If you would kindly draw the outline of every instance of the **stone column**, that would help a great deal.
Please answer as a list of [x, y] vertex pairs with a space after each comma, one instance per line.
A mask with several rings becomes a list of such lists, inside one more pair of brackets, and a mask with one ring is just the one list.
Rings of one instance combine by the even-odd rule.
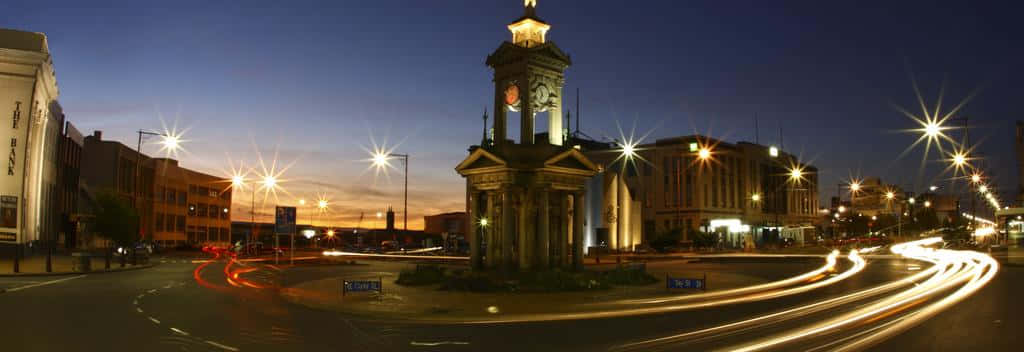
[[482, 228], [486, 245], [485, 258], [486, 262], [485, 267], [489, 268], [493, 268], [496, 264], [494, 260], [495, 257], [496, 239], [495, 233], [497, 233], [499, 223], [495, 217], [495, 206], [494, 198], [497, 194], [491, 190], [486, 193], [486, 206], [485, 217], [488, 221], [488, 226]]
[[502, 231], [500, 263], [505, 270], [510, 270], [514, 266], [513, 247], [515, 233], [514, 218], [512, 205], [512, 201], [516, 193], [512, 188], [506, 188], [503, 193], [502, 202]]
[[548, 111], [549, 127], [548, 125], [549, 141], [550, 144], [559, 146], [563, 145], [562, 124], [562, 91], [563, 87], [561, 82], [556, 82], [557, 87], [552, 87], [557, 98], [554, 101], [556, 106], [550, 107]]
[[497, 147], [501, 147], [506, 143], [507, 137], [507, 109], [504, 102], [504, 89], [506, 84], [507, 83], [495, 80], [495, 87], [494, 124], [494, 145]]
[[629, 205], [630, 201], [628, 190], [624, 178], [624, 173], [619, 173], [617, 180], [617, 194], [615, 195], [617, 199], [616, 218], [617, 250], [622, 251], [628, 251], [632, 248], [631, 244], [629, 228], [630, 219], [629, 215], [630, 209]]
[[583, 241], [584, 199], [584, 194], [581, 190], [574, 193], [573, 206], [574, 206], [573, 215], [572, 233], [573, 239], [573, 269], [579, 271], [583, 271]]
[[542, 269], [547, 269], [550, 265], [549, 261], [550, 255], [549, 245], [550, 241], [550, 225], [549, 221], [550, 219], [549, 206], [550, 208], [548, 193], [548, 189], [541, 189], [539, 193], [538, 206], [539, 217], [537, 227], [538, 231], [536, 238], [537, 255], [535, 258], [538, 267]]
[[517, 249], [519, 269], [525, 271], [531, 269], [532, 247], [536, 244], [533, 240], [532, 229], [537, 223], [533, 220], [532, 212], [531, 191], [528, 189], [521, 193], [518, 214], [518, 230]]
[[531, 74], [527, 72], [519, 81], [519, 85], [521, 101], [520, 106], [520, 123], [521, 127], [520, 138], [520, 144], [527, 145], [534, 144], [534, 113], [531, 101], [532, 97], [530, 78]]
[[470, 251], [470, 261], [471, 269], [476, 270], [481, 269], [481, 255], [480, 251], [481, 245], [480, 236], [475, 221], [477, 211], [478, 197], [479, 196], [472, 186], [467, 186], [467, 214], [468, 220], [466, 224], [468, 228], [466, 233], [469, 237]]
[[557, 194], [561, 199], [561, 210], [558, 211], [561, 215], [561, 225], [558, 231], [558, 263], [563, 269], [571, 269], [569, 258], [572, 252], [569, 248], [569, 229], [572, 225], [569, 221], [569, 193], [564, 191]]

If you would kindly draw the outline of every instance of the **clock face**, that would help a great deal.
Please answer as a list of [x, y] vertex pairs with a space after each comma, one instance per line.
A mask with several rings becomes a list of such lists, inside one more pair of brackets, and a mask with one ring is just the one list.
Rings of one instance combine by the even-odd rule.
[[513, 106], [517, 105], [520, 99], [519, 94], [519, 87], [515, 84], [509, 84], [504, 91], [505, 97], [505, 103], [508, 105]]
[[536, 99], [532, 99], [542, 106], [547, 103], [550, 97], [550, 92], [546, 85], [540, 84], [535, 90]]

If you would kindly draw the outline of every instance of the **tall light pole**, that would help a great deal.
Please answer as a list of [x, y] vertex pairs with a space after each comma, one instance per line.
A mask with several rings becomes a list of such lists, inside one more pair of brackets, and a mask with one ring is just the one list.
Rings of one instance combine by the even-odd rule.
[[403, 227], [406, 232], [408, 228], [408, 182], [409, 154], [389, 153], [374, 153], [372, 160], [373, 164], [378, 167], [385, 167], [390, 166], [389, 161], [392, 158], [399, 158], [403, 160], [404, 166], [404, 195], [403, 218]]
[[[138, 135], [138, 140], [136, 154], [135, 183], [133, 186], [133, 205], [141, 212], [142, 208], [139, 200], [140, 196], [141, 174], [141, 145], [142, 147], [143, 136], [158, 136], [162, 138], [160, 143], [163, 145], [162, 149], [171, 152], [176, 151], [180, 146], [181, 141], [179, 136], [175, 135], [144, 130], [141, 129], [137, 131]], [[141, 231], [141, 216], [138, 226]]]

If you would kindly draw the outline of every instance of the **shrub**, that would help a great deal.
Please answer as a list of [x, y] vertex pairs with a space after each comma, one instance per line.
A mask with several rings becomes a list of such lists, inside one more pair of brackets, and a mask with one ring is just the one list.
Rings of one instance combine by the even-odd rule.
[[396, 284], [412, 286], [429, 285], [441, 283], [445, 278], [445, 268], [435, 265], [416, 265], [415, 269], [405, 269], [400, 272], [398, 278], [395, 282]]

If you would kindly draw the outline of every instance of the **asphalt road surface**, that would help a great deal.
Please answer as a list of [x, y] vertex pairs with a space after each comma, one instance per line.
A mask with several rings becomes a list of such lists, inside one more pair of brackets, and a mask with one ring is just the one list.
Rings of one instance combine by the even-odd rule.
[[[488, 325], [460, 324], [413, 324], [367, 321], [284, 303], [272, 287], [281, 275], [274, 269], [246, 273], [247, 280], [232, 280], [226, 262], [218, 261], [203, 265], [180, 261], [161, 264], [149, 269], [115, 273], [46, 277], [0, 277], [0, 312], [0, 344], [4, 351], [511, 351], [566, 351], [629, 350], [632, 344], [708, 328], [807, 305], [907, 277], [919, 269], [912, 260], [871, 259], [862, 272], [836, 284], [803, 293], [770, 300], [664, 314], [592, 320]], [[923, 351], [1016, 351], [1016, 332], [1024, 323], [1024, 307], [1019, 303], [1024, 267], [1002, 267], [993, 281], [972, 296], [915, 327], [872, 348], [876, 350]], [[800, 326], [810, 320], [827, 318], [871, 302], [867, 300], [768, 324], [637, 348], [631, 350], [681, 350], [691, 351], [725, 349]], [[830, 350], [833, 342], [858, 333], [856, 328], [782, 348], [786, 350]], [[331, 276], [345, 268], [338, 266], [312, 266], [297, 269], [291, 280], [310, 280]], [[772, 278], [784, 277], [797, 272], [765, 272], [758, 262], [778, 259], [735, 260], [729, 264]], [[899, 316], [895, 314], [873, 324], [882, 324]]]

